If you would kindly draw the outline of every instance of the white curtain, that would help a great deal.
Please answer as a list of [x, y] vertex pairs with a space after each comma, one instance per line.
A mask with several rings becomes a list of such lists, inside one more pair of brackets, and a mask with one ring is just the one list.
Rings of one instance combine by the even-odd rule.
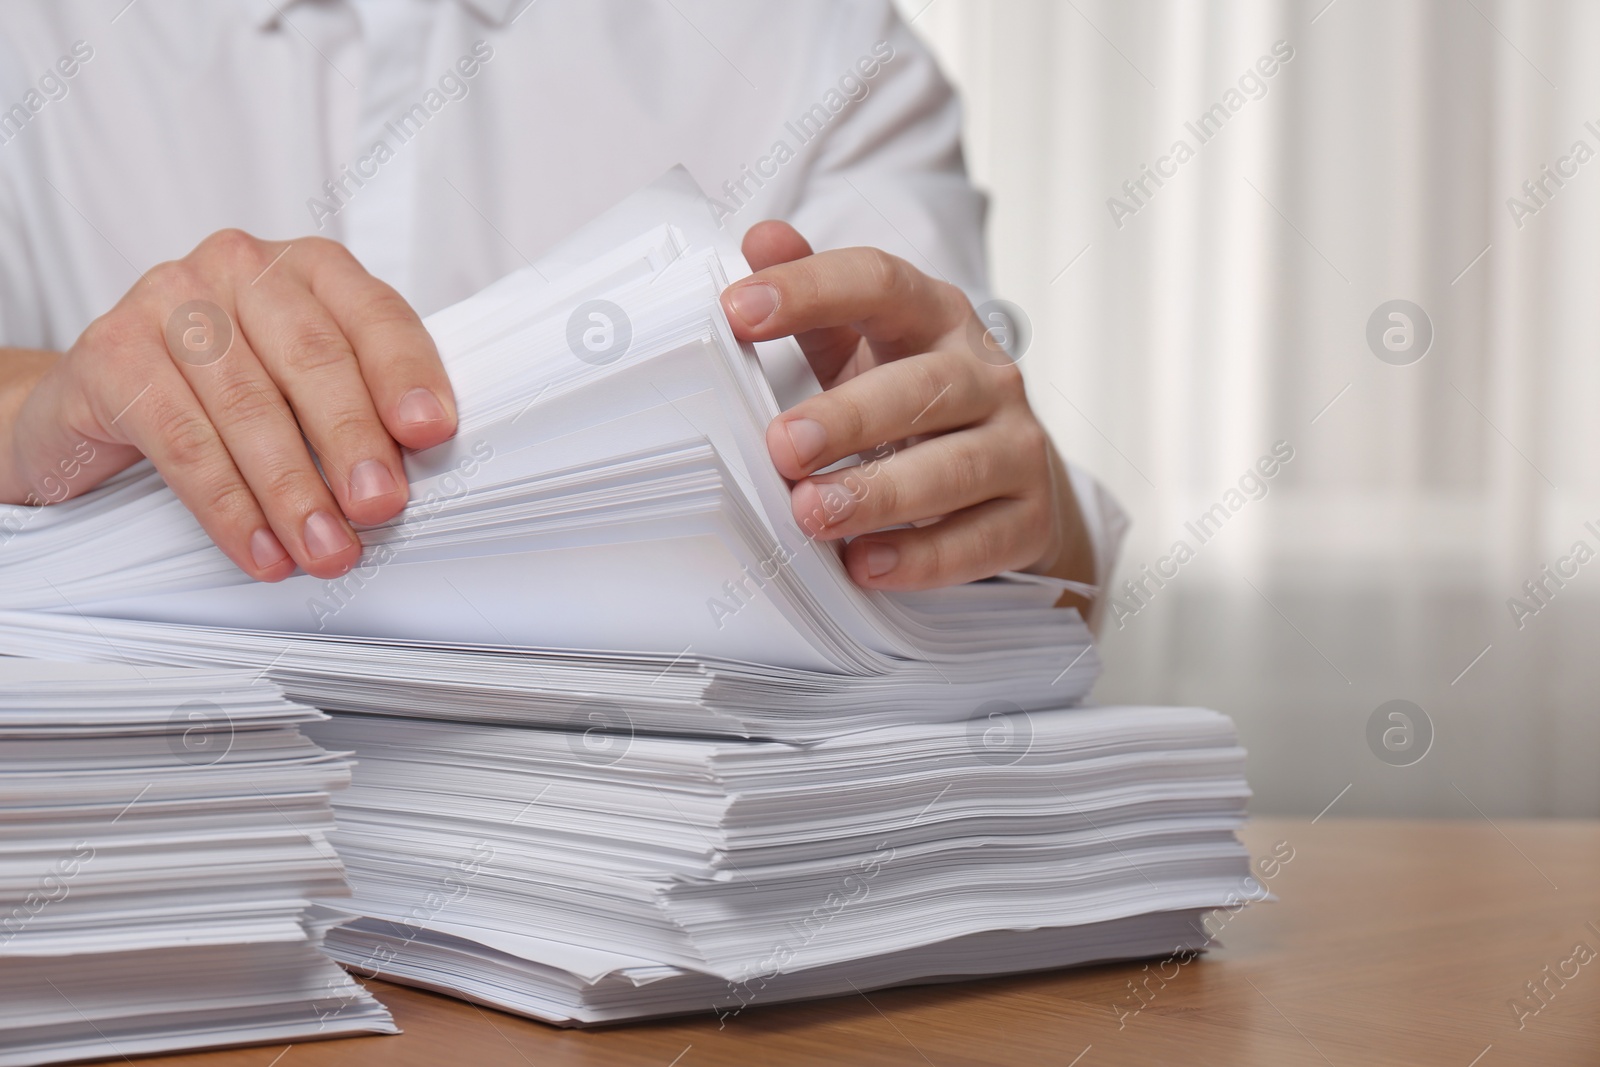
[[[1024, 360], [1033, 399], [1065, 451], [1103, 477], [1136, 518], [1118, 580], [1142, 578], [1146, 563], [1175, 576], [1124, 602], [1122, 626], [1108, 620], [1102, 701], [1207, 703], [1234, 715], [1250, 753], [1257, 811], [1315, 814], [1339, 794], [1334, 814], [1600, 815], [1600, 557], [1580, 566], [1573, 543], [1600, 550], [1600, 153], [1600, 125], [1600, 4], [1486, 0], [1201, 3], [1194, 0], [903, 0], [902, 6], [966, 98], [968, 166], [993, 199], [989, 229], [994, 290], [1030, 315], [1035, 335]], [[1367, 340], [1369, 317], [1391, 299], [1419, 305], [1434, 333], [1426, 356], [1400, 366], [1380, 359]], [[1386, 748], [1369, 740], [1368, 719], [1390, 699], [1414, 701], [1432, 725], [1430, 749]], [[1256, 499], [1226, 492], [1280, 441], [1293, 450]], [[1220, 502], [1227, 514], [1204, 544], [1185, 526]], [[1180, 566], [1168, 552], [1182, 538], [1195, 550]], [[1171, 176], [1138, 185], [1146, 164]], [[1194, 158], [1163, 160], [1182, 139]], [[1577, 572], [1556, 586], [1545, 565]], [[1531, 609], [1514, 620], [1509, 597]], [[1543, 580], [1539, 601], [1522, 587]]]

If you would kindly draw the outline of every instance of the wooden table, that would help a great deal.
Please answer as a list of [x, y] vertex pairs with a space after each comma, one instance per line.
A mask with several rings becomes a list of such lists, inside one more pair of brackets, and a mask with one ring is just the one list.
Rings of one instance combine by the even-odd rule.
[[[1454, 1065], [1460, 1067], [1600, 1065], [1600, 956], [1585, 964], [1573, 956], [1578, 942], [1600, 954], [1600, 821], [1377, 821], [1328, 818], [1315, 822], [1258, 818], [1244, 834], [1256, 857], [1290, 856], [1267, 882], [1280, 901], [1247, 908], [1222, 924], [1223, 947], [1192, 963], [1114, 965], [1052, 974], [885, 991], [827, 1001], [747, 1010], [721, 1030], [713, 1016], [568, 1032], [404, 987], [370, 983], [406, 1032], [403, 1036], [359, 1038], [138, 1061], [180, 1067], [309, 1067], [316, 1065], [645, 1065], [651, 1067], [789, 1063], [958, 1065], [1011, 1063], [1107, 1067], [1114, 1064], [1211, 1064]], [[1539, 1012], [1524, 983], [1542, 981], [1547, 991]]]

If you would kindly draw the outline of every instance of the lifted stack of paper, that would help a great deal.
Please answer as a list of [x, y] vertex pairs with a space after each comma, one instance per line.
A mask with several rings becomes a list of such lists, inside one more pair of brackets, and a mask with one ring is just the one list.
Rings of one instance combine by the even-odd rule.
[[[262, 664], [236, 629], [380, 639], [380, 644], [350, 646], [358, 656], [383, 658], [394, 640], [441, 646], [460, 664], [481, 646], [654, 656], [956, 686], [921, 711], [947, 720], [971, 713], [975, 691], [1037, 709], [1075, 702], [1087, 691], [1099, 668], [1087, 630], [1075, 612], [1053, 610], [1061, 584], [1016, 576], [938, 592], [897, 595], [863, 590], [851, 581], [832, 544], [813, 541], [791, 511], [789, 489], [766, 453], [764, 430], [781, 409], [774, 379], [793, 400], [808, 370], [791, 341], [762, 355], [735, 340], [717, 299], [732, 275], [748, 271], [736, 253], [722, 248], [705, 198], [681, 169], [620, 206], [541, 261], [428, 320], [456, 389], [461, 429], [453, 441], [407, 458], [413, 502], [398, 519], [362, 535], [369, 549], [361, 566], [337, 582], [300, 575], [273, 585], [252, 583], [228, 561], [154, 472], [142, 464], [97, 492], [45, 509], [0, 508], [0, 603], [10, 609], [61, 614], [73, 655], [116, 656], [85, 616], [204, 625], [163, 646], [162, 662]], [[290, 694], [320, 705], [337, 703], [338, 676], [290, 683]], [[315, 641], [285, 639], [277, 649], [296, 661]], [[411, 711], [435, 714], [425, 689]]]
[[311, 902], [348, 894], [343, 866], [326, 837], [334, 825], [328, 793], [347, 784], [350, 764], [306, 739], [300, 727], [326, 717], [242, 672], [188, 671], [0, 659], [0, 1005], [0, 1065], [36, 1064], [233, 1044], [297, 1041], [360, 1032], [396, 1032], [388, 1012], [319, 950], [326, 931], [341, 917]]
[[354, 971], [432, 987], [567, 1025], [679, 1012], [708, 1012], [894, 984], [1198, 950], [1207, 942], [1201, 914], [1248, 895], [1249, 858], [1235, 837], [1249, 793], [1230, 721], [1203, 709], [1130, 707], [1007, 713], [997, 707], [970, 723], [875, 728], [809, 746], [631, 735], [600, 709], [590, 734], [341, 716], [310, 729], [322, 744], [356, 752], [361, 774], [338, 805], [337, 844], [351, 872], [357, 921], [330, 934], [330, 949]]

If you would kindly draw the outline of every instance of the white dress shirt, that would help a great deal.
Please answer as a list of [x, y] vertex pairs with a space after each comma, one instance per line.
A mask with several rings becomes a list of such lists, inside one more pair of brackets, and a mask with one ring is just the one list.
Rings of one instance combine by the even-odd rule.
[[[986, 202], [963, 171], [958, 103], [932, 59], [883, 0], [136, 0], [0, 4], [0, 346], [65, 348], [158, 262], [181, 257], [213, 231], [233, 226], [270, 240], [317, 233], [340, 241], [425, 315], [464, 298], [536, 256], [591, 217], [679, 162], [723, 204], [724, 222], [736, 236], [764, 217], [787, 218], [817, 247], [880, 246], [984, 299], [986, 286], [982, 234]], [[1105, 584], [1125, 520], [1108, 495], [1074, 471]]]

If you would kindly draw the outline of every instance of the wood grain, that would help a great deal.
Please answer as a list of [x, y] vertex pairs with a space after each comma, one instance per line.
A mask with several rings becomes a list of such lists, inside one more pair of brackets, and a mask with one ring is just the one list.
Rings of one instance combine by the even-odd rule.
[[752, 1008], [722, 1026], [711, 1016], [582, 1032], [564, 1030], [379, 981], [370, 986], [393, 1011], [405, 1034], [139, 1060], [176, 1067], [286, 1067], [468, 1064], [477, 1067], [601, 1064], [651, 1067], [823, 1063], [890, 1065], [1062, 1064], [1077, 1067], [1173, 1063], [1238, 1067], [1260, 1064], [1431, 1065], [1600, 1065], [1600, 958], [1583, 966], [1561, 986], [1548, 981], [1547, 1006], [1519, 1020], [1511, 1000], [1537, 1005], [1524, 986], [1571, 957], [1578, 941], [1600, 953], [1600, 821], [1378, 821], [1329, 818], [1318, 821], [1257, 819], [1244, 834], [1257, 857], [1288, 856], [1267, 882], [1279, 900], [1247, 908], [1222, 923], [1223, 947], [1194, 962], [1143, 963], [883, 992], [804, 1004]]

